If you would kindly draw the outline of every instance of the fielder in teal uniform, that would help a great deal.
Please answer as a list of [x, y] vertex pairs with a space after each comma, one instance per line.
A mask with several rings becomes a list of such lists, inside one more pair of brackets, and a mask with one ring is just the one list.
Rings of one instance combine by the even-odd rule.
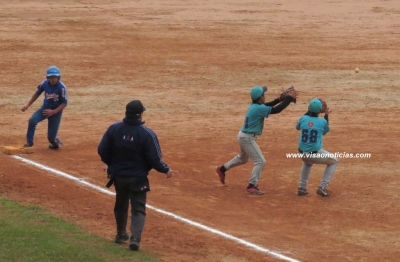
[[329, 152], [323, 149], [323, 136], [330, 132], [328, 115], [332, 112], [332, 109], [326, 108], [324, 118], [318, 117], [322, 107], [322, 102], [317, 98], [310, 101], [307, 113], [300, 118], [295, 128], [300, 131], [300, 135], [298, 145], [299, 152], [303, 154], [301, 158], [303, 162], [301, 170], [300, 180], [298, 186], [298, 195], [303, 196], [308, 194], [307, 187], [309, 177], [313, 164], [322, 164], [326, 165], [326, 168], [319, 186], [316, 193], [324, 197], [330, 196], [330, 192], [326, 189], [332, 177], [338, 163], [338, 160]]
[[248, 162], [249, 158], [253, 161], [254, 165], [246, 191], [249, 194], [261, 195], [264, 193], [258, 187], [258, 183], [263, 169], [266, 163], [266, 161], [259, 147], [256, 142], [258, 136], [262, 134], [265, 119], [271, 114], [275, 114], [279, 113], [283, 110], [293, 101], [297, 98], [297, 92], [293, 92], [292, 94], [285, 97], [283, 101], [279, 98], [266, 103], [264, 94], [267, 90], [267, 87], [254, 86], [249, 94], [253, 102], [249, 107], [244, 120], [244, 124], [236, 137], [240, 147], [240, 153], [226, 163], [216, 168], [216, 172], [218, 175], [221, 183], [225, 184], [226, 171], [237, 166], [242, 165]]

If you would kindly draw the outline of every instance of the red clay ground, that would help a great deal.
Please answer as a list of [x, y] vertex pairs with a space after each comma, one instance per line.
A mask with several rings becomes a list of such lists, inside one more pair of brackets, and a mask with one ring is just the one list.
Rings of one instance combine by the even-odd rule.
[[[141, 99], [147, 108], [145, 115], [146, 124], [158, 134], [166, 163], [181, 172], [168, 181], [162, 174], [151, 172], [150, 204], [302, 261], [396, 261], [400, 254], [399, 194], [399, 124], [397, 103], [399, 95], [399, 22], [400, 6], [395, 0], [315, 1], [191, 1], [176, 0], [156, 1], [98, 1], [68, 0], [63, 3], [3, 0], [0, 12], [0, 145], [24, 145], [28, 118], [40, 105], [42, 97], [24, 114], [20, 109], [26, 104], [50, 65], [58, 65], [69, 92], [69, 104], [64, 113], [59, 136], [66, 145], [56, 153], [47, 148], [46, 121], [38, 125], [35, 141], [35, 153], [24, 157], [102, 186], [107, 182], [97, 151], [97, 145], [109, 124], [122, 119], [126, 103], [133, 99]], [[0, 154], [0, 195], [23, 202], [43, 206], [50, 212], [111, 240], [114, 236], [113, 197], [98, 193], [22, 163], [7, 155]], [[142, 243], [143, 252], [154, 252], [163, 261], [278, 261], [274, 257], [245, 247], [149, 210]], [[293, 85], [301, 91], [301, 98], [280, 114], [267, 118], [263, 135], [257, 140], [268, 162], [259, 185], [267, 193], [262, 196], [249, 196], [244, 191], [252, 167], [251, 163], [228, 171], [227, 186], [220, 185], [213, 169], [232, 158], [238, 151], [236, 136], [249, 103], [249, 89], [256, 84], [269, 85], [267, 99], [274, 99], [281, 86]], [[296, 192], [301, 160], [285, 158], [285, 153], [296, 152], [298, 133], [294, 128], [297, 120], [306, 110], [308, 101], [317, 95], [324, 97], [334, 110], [330, 119], [331, 131], [324, 140], [324, 147], [330, 152], [371, 153], [370, 159], [341, 159], [329, 188], [334, 192], [330, 198], [324, 199], [314, 194], [324, 167], [314, 167], [309, 184], [310, 195], [298, 198]], [[362, 69], [359, 74], [354, 73], [355, 67]]]

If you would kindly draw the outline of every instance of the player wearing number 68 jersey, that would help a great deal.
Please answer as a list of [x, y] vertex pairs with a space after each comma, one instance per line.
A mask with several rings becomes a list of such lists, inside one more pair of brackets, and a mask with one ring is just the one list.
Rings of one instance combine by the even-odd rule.
[[322, 102], [317, 98], [315, 98], [310, 101], [307, 113], [300, 118], [295, 128], [300, 131], [300, 135], [298, 145], [299, 152], [303, 154], [301, 159], [303, 163], [302, 165], [300, 179], [298, 186], [298, 195], [301, 196], [308, 194], [307, 187], [308, 181], [313, 164], [322, 164], [326, 166], [320, 185], [316, 192], [319, 195], [326, 197], [331, 194], [326, 189], [330, 181], [338, 163], [338, 160], [327, 151], [323, 149], [323, 136], [329, 132], [329, 121], [328, 116], [333, 109], [326, 108], [324, 118], [318, 117], [322, 107]]

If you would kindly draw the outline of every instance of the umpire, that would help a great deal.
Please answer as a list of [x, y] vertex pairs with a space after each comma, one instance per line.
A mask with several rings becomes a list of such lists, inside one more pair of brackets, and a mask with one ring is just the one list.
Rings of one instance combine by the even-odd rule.
[[147, 193], [150, 189], [148, 177], [149, 171], [153, 168], [161, 173], [165, 173], [168, 179], [177, 172], [169, 168], [167, 164], [162, 161], [162, 155], [157, 136], [152, 130], [145, 126], [142, 120], [143, 113], [146, 109], [139, 100], [133, 100], [126, 105], [126, 112], [123, 121], [115, 123], [109, 126], [98, 146], [98, 153], [101, 157], [101, 161], [107, 165], [107, 173], [110, 180], [106, 187], [110, 187], [114, 183], [116, 194], [116, 199], [114, 208], [114, 212], [117, 228], [117, 233], [115, 239], [115, 243], [122, 243], [128, 240], [129, 236], [126, 231], [129, 205], [129, 200], [131, 205], [131, 235], [129, 248], [136, 251], [139, 250], [140, 243], [146, 215], [146, 199]]

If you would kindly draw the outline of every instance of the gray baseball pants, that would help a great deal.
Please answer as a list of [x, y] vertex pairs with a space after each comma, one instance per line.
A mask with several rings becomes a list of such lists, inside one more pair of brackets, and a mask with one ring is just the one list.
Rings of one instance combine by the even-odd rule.
[[242, 165], [248, 162], [249, 158], [251, 159], [254, 165], [249, 182], [249, 184], [257, 185], [258, 182], [261, 176], [261, 173], [266, 163], [266, 161], [259, 147], [256, 142], [257, 138], [255, 134], [250, 134], [239, 131], [237, 138], [240, 148], [240, 153], [231, 160], [224, 165], [227, 170], [228, 170], [237, 166]]
[[319, 149], [316, 155], [320, 157], [313, 157], [313, 154], [306, 154], [305, 152], [302, 158], [303, 163], [302, 165], [300, 179], [298, 187], [306, 189], [307, 187], [308, 181], [313, 164], [320, 164], [327, 165], [323, 175], [320, 183], [320, 187], [324, 189], [328, 186], [335, 170], [337, 166], [338, 162], [337, 158], [324, 149]]

